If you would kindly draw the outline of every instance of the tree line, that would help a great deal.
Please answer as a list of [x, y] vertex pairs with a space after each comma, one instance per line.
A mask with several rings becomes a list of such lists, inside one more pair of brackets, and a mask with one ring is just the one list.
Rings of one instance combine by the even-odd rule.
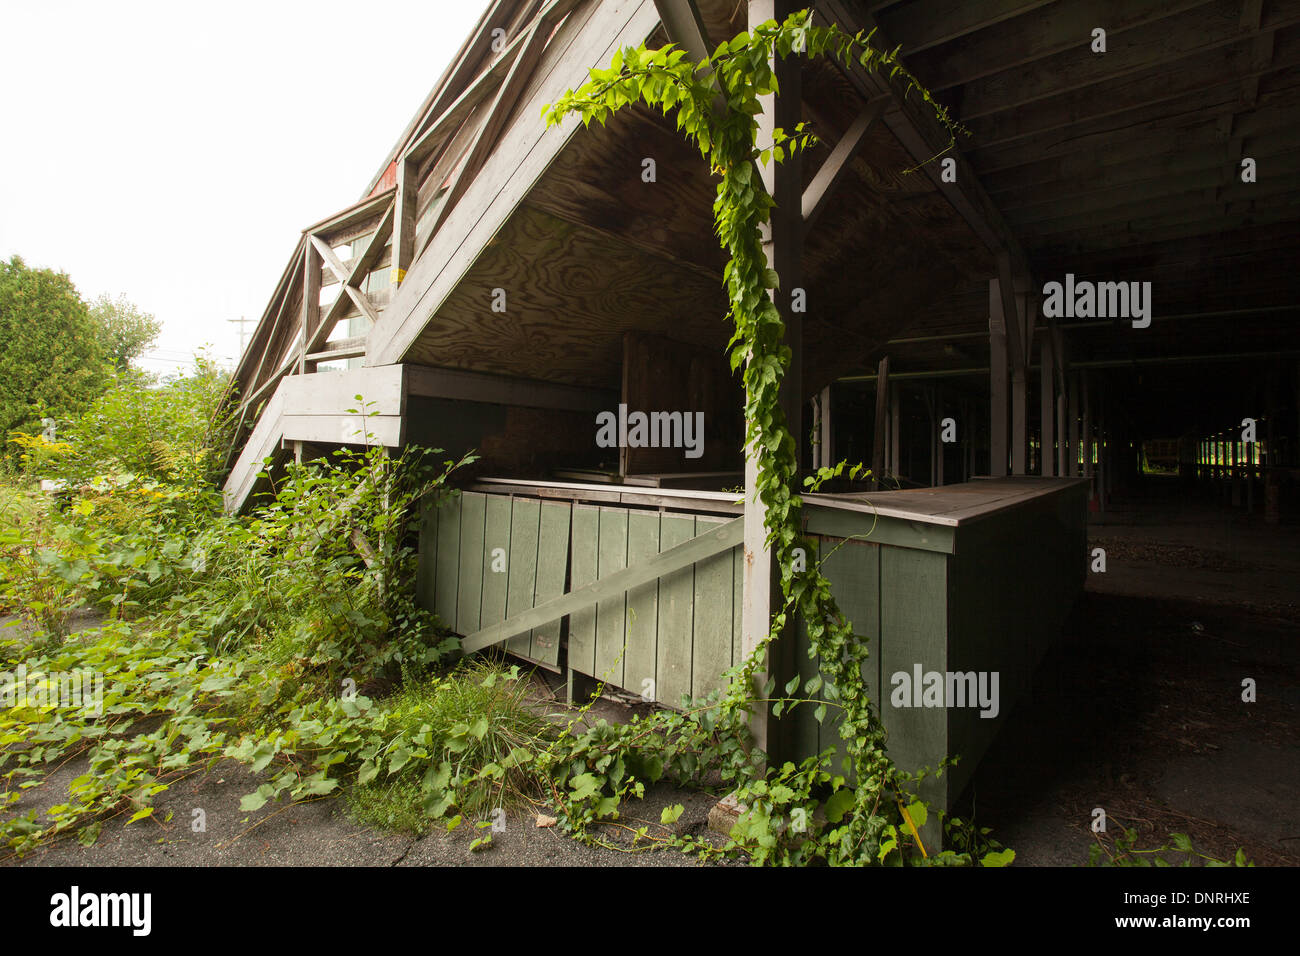
[[78, 415], [107, 390], [156, 339], [162, 325], [156, 317], [139, 309], [124, 297], [113, 299], [105, 294], [85, 302], [67, 273], [45, 268], [32, 268], [16, 255], [0, 264], [0, 443], [14, 431], [39, 431], [41, 418], [67, 419]]

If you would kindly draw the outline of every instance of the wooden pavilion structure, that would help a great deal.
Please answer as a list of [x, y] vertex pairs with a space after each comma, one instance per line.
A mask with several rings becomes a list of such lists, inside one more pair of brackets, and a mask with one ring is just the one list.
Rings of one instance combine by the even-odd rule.
[[[497, 642], [542, 665], [602, 677], [640, 694], [648, 677], [660, 702], [707, 690], [766, 630], [774, 598], [760, 510], [733, 490], [755, 478], [742, 446], [740, 386], [727, 367], [723, 258], [712, 229], [713, 177], [667, 119], [642, 108], [624, 109], [603, 127], [544, 126], [541, 111], [626, 45], [676, 43], [697, 57], [748, 26], [811, 4], [819, 21], [876, 33], [972, 132], [952, 150], [934, 117], [898, 83], [828, 62], [778, 62], [781, 89], [760, 118], [763, 130], [809, 122], [821, 142], [799, 160], [763, 171], [776, 205], [767, 253], [785, 288], [805, 291], [806, 312], [783, 310], [794, 355], [785, 404], [807, 468], [848, 457], [869, 461], [891, 490], [810, 496], [811, 532], [830, 542], [856, 541], [839, 559], [850, 607], [901, 668], [927, 647], [953, 667], [1004, 670], [1004, 693], [1021, 687], [1083, 582], [1083, 501], [1098, 505], [1135, 465], [1140, 439], [1177, 434], [1201, 477], [1266, 486], [1297, 466], [1295, 298], [1300, 232], [1295, 144], [1300, 83], [1300, 3], [1295, 0], [806, 0], [494, 0], [355, 205], [305, 229], [234, 375], [239, 432], [230, 454], [227, 507], [241, 509], [257, 494], [264, 461], [349, 443], [422, 444], [481, 453], [454, 511], [428, 517], [421, 585], [426, 600], [474, 648]], [[678, 449], [598, 446], [593, 417], [620, 407], [704, 413], [703, 455], [687, 463]], [[1076, 281], [1151, 283], [1152, 323], [1045, 315], [1042, 288], [1068, 274]], [[927, 759], [961, 745], [978, 756], [996, 722], [918, 713], [895, 716], [902, 746]], [[1213, 439], [1249, 406], [1269, 434], [1266, 461], [1252, 450], [1226, 463]], [[1209, 367], [1212, 381], [1181, 416], [1133, 383], [1168, 386]], [[805, 752], [828, 732], [796, 722], [772, 732], [771, 751]], [[794, 637], [768, 663], [777, 676], [809, 669]], [[511, 559], [504, 579], [484, 571], [498, 537]], [[349, 414], [359, 393], [374, 416]], [[887, 694], [887, 664], [871, 684]], [[998, 560], [1022, 579], [987, 571]]]

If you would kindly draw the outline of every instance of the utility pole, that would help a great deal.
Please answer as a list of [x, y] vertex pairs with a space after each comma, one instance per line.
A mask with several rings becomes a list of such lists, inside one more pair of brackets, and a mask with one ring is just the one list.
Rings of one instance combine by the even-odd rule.
[[238, 319], [225, 320], [230, 323], [235, 323], [239, 324], [240, 344], [239, 355], [236, 361], [243, 356], [246, 338], [245, 333], [245, 325], [252, 321], [242, 316]]

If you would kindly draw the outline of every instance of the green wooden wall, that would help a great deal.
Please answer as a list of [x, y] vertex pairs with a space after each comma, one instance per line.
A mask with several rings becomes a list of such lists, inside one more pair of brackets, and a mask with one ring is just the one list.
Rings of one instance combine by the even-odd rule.
[[[904, 770], [934, 769], [945, 756], [961, 756], [958, 766], [922, 782], [921, 794], [940, 806], [951, 806], [1017, 700], [1027, 693], [1034, 668], [1060, 631], [1086, 575], [1086, 502], [1082, 485], [953, 527], [825, 509], [809, 509], [808, 530], [841, 609], [871, 648], [864, 675], [867, 692], [882, 716], [892, 757]], [[728, 519], [718, 516], [467, 492], [424, 514], [417, 594], [443, 621], [463, 636], [672, 548]], [[567, 667], [672, 708], [722, 686], [724, 672], [740, 662], [743, 547], [737, 547], [587, 608], [506, 643], [512, 653], [555, 669], [567, 627]], [[999, 672], [999, 713], [995, 719], [980, 717], [979, 707], [893, 707], [893, 674], [912, 674], [918, 664], [924, 672]], [[830, 748], [844, 753], [834, 705], [819, 724], [811, 707], [799, 707], [787, 718], [800, 756]], [[817, 671], [801, 626], [795, 658], [805, 679]], [[508, 555], [505, 572], [491, 570], [496, 547]]]
[[[417, 596], [449, 627], [464, 636], [621, 569], [639, 564], [729, 519], [720, 517], [466, 492], [424, 512]], [[722, 675], [738, 661], [740, 642], [742, 548], [736, 547], [571, 615], [567, 622], [567, 663], [573, 670], [667, 706], [680, 707], [684, 698], [700, 698], [724, 684]], [[509, 653], [558, 669], [563, 623], [556, 622], [505, 642]], [[493, 551], [499, 547], [506, 553], [505, 571], [493, 572]]]

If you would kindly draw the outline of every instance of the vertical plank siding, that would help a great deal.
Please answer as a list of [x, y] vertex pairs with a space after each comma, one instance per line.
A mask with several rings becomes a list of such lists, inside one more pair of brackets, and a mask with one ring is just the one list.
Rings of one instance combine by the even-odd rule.
[[[596, 605], [595, 669], [591, 675], [616, 687], [624, 687], [626, 616], [626, 593], [600, 602]], [[598, 577], [602, 578], [627, 566], [628, 508], [601, 507], [598, 538]]]
[[[1082, 485], [1039, 497], [962, 527], [959, 539], [941, 527], [842, 512], [814, 517], [809, 562], [817, 560], [856, 636], [870, 645], [863, 683], [888, 732], [890, 753], [904, 770], [934, 769], [946, 755], [964, 758], [941, 777], [926, 776], [920, 793], [944, 807], [956, 799], [1015, 701], [1026, 692], [1034, 669], [1060, 629], [1086, 574], [1086, 486]], [[479, 492], [466, 492], [423, 510], [416, 588], [418, 599], [461, 635], [475, 632], [672, 549], [729, 520], [715, 514]], [[725, 672], [740, 662], [743, 547], [737, 546], [508, 640], [508, 651], [542, 665], [582, 674], [677, 709], [723, 686]], [[922, 673], [999, 673], [999, 713], [993, 720], [980, 717], [979, 707], [893, 706], [894, 675], [902, 672], [913, 682], [918, 664]], [[813, 705], [799, 705], [786, 719], [802, 756], [828, 749], [844, 754], [836, 692], [824, 685], [813, 697], [828, 704], [823, 720], [816, 721]], [[798, 672], [805, 681], [819, 672], [803, 622], [796, 630]], [[505, 570], [492, 571], [494, 548], [506, 555]]]
[[[571, 505], [566, 502], [543, 501], [541, 505], [535, 595], [534, 604], [540, 604], [565, 593], [569, 551]], [[559, 652], [562, 634], [561, 622], [557, 621], [532, 630], [530, 658], [556, 669], [559, 665]]]
[[[658, 627], [655, 670], [656, 676], [656, 695], [661, 703], [677, 707], [691, 696], [694, 617], [695, 566], [691, 565], [659, 579]], [[667, 550], [696, 536], [696, 520], [694, 515], [663, 514], [660, 520], [660, 550]]]

